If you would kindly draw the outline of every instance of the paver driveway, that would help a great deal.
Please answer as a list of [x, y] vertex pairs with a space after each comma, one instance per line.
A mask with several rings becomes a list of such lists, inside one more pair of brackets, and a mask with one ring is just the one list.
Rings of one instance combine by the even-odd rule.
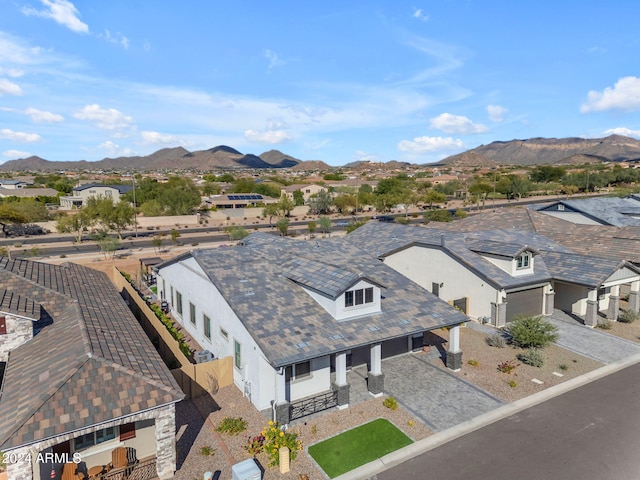
[[436, 432], [444, 430], [501, 406], [504, 402], [473, 385], [457, 377], [455, 373], [448, 373], [428, 363], [428, 357], [419, 355], [407, 354], [383, 360], [382, 365], [382, 370], [385, 375], [385, 393], [395, 397], [401, 404], [419, 418], [424, 421], [429, 428]]

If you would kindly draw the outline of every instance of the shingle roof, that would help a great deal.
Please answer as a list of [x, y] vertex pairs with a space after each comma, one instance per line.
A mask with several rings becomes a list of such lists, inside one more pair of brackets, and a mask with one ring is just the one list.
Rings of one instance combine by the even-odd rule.
[[24, 317], [38, 321], [41, 317], [41, 307], [32, 300], [15, 292], [0, 288], [0, 312], [2, 312]]
[[337, 297], [361, 278], [361, 275], [347, 270], [311, 260], [302, 258], [294, 258], [283, 265], [283, 272], [284, 276], [297, 283], [333, 298]]
[[[622, 262], [609, 258], [587, 256], [576, 254], [553, 252], [543, 252], [549, 271], [555, 280], [579, 284], [594, 288], [598, 287], [603, 282], [614, 272], [626, 264]], [[633, 266], [629, 265], [629, 268], [635, 269]]]
[[630, 198], [605, 197], [601, 198], [569, 199], [562, 200], [545, 205], [532, 205], [529, 208], [539, 211], [543, 211], [554, 207], [558, 204], [563, 204], [568, 210], [582, 213], [587, 216], [605, 225], [618, 226], [640, 226], [640, 219], [632, 215], [639, 213], [637, 200]]
[[183, 395], [175, 381], [137, 321], [104, 273], [70, 263], [59, 266], [24, 260], [9, 260], [3, 257], [0, 261], [0, 283], [8, 290], [26, 291], [32, 300], [45, 308], [53, 318], [53, 324], [45, 328], [30, 341], [10, 352], [0, 399], [0, 449], [11, 448], [164, 404], [180, 401]]
[[[340, 238], [306, 242], [259, 233], [255, 233], [244, 239], [244, 245], [225, 249], [208, 249], [196, 250], [157, 267], [161, 273], [165, 266], [193, 257], [222, 295], [265, 354], [272, 365], [278, 367], [372, 343], [466, 321], [466, 317], [441, 300], [385, 265], [373, 256]], [[343, 272], [344, 279], [327, 289], [333, 293], [360, 275], [366, 280], [384, 286], [381, 312], [337, 322], [300, 284], [287, 277], [297, 259], [315, 274], [321, 264], [330, 272]], [[309, 282], [317, 286], [320, 276]]]

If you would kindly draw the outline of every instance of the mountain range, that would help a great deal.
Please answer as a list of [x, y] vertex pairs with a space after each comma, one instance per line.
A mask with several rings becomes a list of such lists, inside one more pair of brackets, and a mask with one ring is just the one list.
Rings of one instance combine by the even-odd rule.
[[[147, 156], [108, 158], [92, 162], [84, 161], [49, 161], [36, 156], [8, 161], [0, 166], [0, 171], [37, 171], [84, 170], [127, 171], [136, 170], [175, 171], [210, 171], [218, 169], [270, 169], [289, 168], [293, 170], [327, 170], [332, 167], [319, 160], [302, 161], [277, 150], [270, 150], [260, 155], [244, 154], [228, 146], [218, 146], [211, 149], [191, 152], [181, 147], [161, 149]], [[477, 166], [488, 167], [504, 165], [582, 164], [596, 162], [640, 161], [640, 140], [618, 135], [612, 135], [605, 138], [594, 139], [572, 138], [535, 138], [524, 140], [496, 141], [446, 158], [437, 164], [456, 168]], [[370, 162], [354, 162], [343, 167], [359, 169], [371, 166]], [[387, 167], [400, 168], [411, 164], [395, 161], [387, 162]]]

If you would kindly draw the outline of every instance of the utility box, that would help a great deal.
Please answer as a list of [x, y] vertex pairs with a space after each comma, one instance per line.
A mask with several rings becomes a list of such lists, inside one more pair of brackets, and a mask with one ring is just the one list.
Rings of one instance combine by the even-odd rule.
[[232, 480], [261, 480], [261, 470], [253, 459], [249, 459], [242, 462], [236, 464], [232, 466]]

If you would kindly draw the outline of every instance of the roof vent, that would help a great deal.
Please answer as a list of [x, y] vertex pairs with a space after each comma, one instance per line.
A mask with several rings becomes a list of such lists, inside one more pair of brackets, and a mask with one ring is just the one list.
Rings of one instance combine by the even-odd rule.
[[301, 349], [306, 347], [310, 345], [309, 344], [308, 342], [302, 342], [295, 345], [297, 349]]
[[377, 326], [372, 326], [367, 329], [372, 332], [374, 331], [378, 331], [381, 329]]
[[329, 337], [332, 340], [336, 340], [344, 338], [345, 337], [341, 334], [336, 334]]

